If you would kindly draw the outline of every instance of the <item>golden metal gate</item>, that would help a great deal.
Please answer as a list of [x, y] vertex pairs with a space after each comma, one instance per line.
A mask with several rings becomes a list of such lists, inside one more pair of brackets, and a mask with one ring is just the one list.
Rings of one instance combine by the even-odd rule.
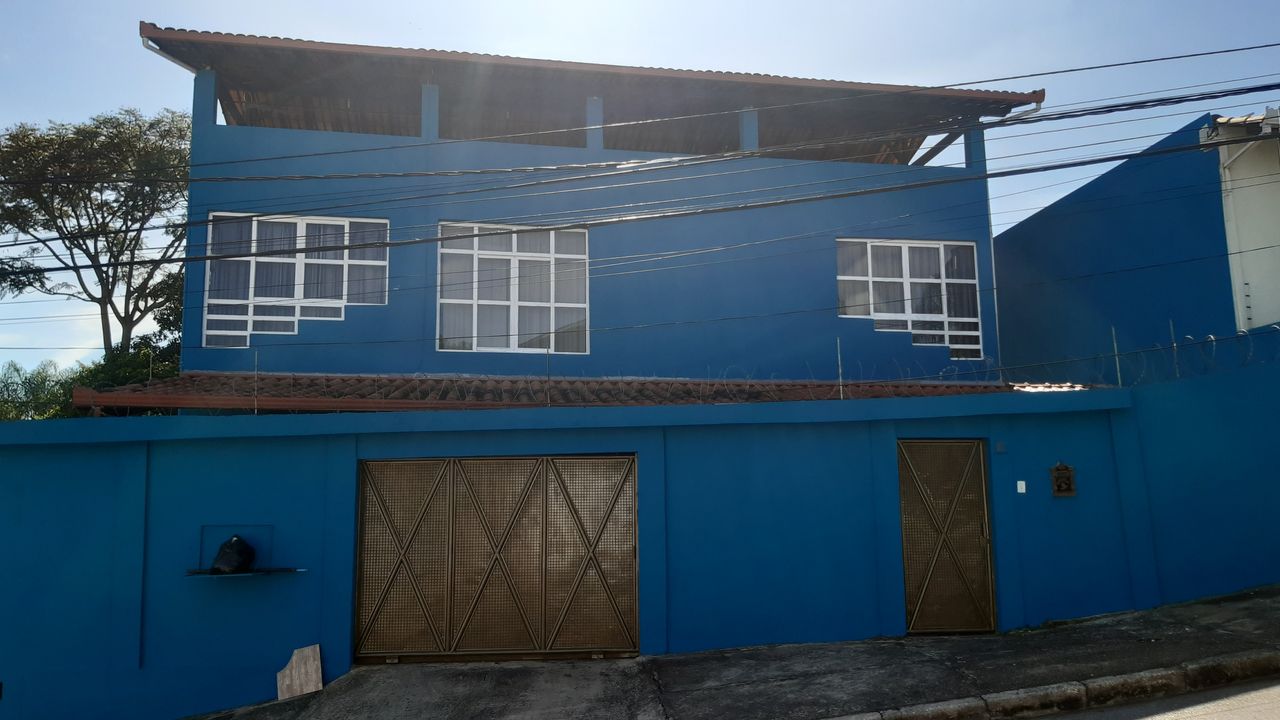
[[981, 440], [949, 440], [905, 441], [898, 442], [900, 493], [908, 633], [994, 631], [995, 614], [987, 499], [987, 477], [984, 444]]
[[361, 462], [356, 627], [356, 659], [450, 659], [486, 656], [543, 657], [567, 654], [635, 654], [638, 649], [635, 532], [635, 460], [633, 456], [447, 459]]

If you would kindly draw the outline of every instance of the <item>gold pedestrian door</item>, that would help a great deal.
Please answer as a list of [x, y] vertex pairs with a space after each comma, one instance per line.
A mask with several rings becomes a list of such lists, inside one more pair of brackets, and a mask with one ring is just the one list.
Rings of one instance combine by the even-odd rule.
[[996, 628], [987, 497], [987, 474], [984, 442], [977, 440], [904, 440], [898, 442], [898, 454], [907, 620], [908, 633], [989, 632]]

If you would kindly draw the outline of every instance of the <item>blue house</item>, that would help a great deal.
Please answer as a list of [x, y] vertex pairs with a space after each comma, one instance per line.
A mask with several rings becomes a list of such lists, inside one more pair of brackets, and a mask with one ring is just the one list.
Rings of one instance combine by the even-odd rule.
[[[981, 120], [1042, 100], [1044, 93], [935, 89], [730, 73], [622, 67], [448, 52], [371, 47], [166, 29], [143, 23], [147, 46], [195, 73], [188, 255], [209, 260], [187, 265], [182, 371], [350, 375], [459, 375], [803, 380], [935, 378], [987, 379], [977, 372], [998, 362], [989, 240]], [[963, 137], [964, 163], [928, 165], [938, 152]]]
[[[1267, 448], [1280, 389], [1273, 363], [1257, 362], [1171, 383], [1118, 387], [1017, 387], [999, 381], [992, 268], [982, 136], [974, 122], [1041, 99], [1041, 93], [980, 92], [556, 62], [171, 30], [142, 24], [147, 46], [196, 73], [182, 376], [138, 386], [76, 392], [79, 404], [107, 409], [180, 408], [179, 416], [97, 417], [0, 425], [0, 547], [20, 548], [0, 585], [0, 617], [14, 619], [0, 636], [0, 715], [27, 718], [172, 718], [274, 699], [277, 673], [297, 649], [318, 645], [326, 683], [360, 664], [514, 658], [614, 657], [944, 632], [993, 632], [1204, 597], [1280, 581], [1273, 510], [1280, 498]], [[255, 548], [256, 562], [233, 573], [213, 573], [220, 547], [233, 536]], [[939, 151], [963, 137], [964, 167], [928, 165]], [[1076, 333], [1071, 313], [1057, 314], [1060, 333]], [[1002, 294], [1006, 317], [1025, 318]]]
[[[1217, 347], [1237, 348], [1221, 340], [1254, 333], [1280, 321], [1280, 191], [1274, 180], [1280, 169], [1280, 118], [1273, 108], [1262, 113], [1241, 117], [1201, 116], [1154, 144], [1151, 157], [1131, 158], [999, 235], [995, 240], [1002, 364], [1016, 368], [1022, 378], [1118, 384], [1145, 375], [1178, 376], [1181, 363], [1204, 363], [1198, 346], [1178, 357], [1175, 345], [1211, 340], [1204, 353], [1211, 360]], [[1152, 364], [1145, 355], [1130, 363], [1130, 354], [1166, 347], [1165, 357]], [[1251, 341], [1243, 338], [1239, 354], [1247, 356]], [[1194, 151], [1201, 142], [1223, 145]], [[1111, 356], [1118, 351], [1125, 360], [1117, 363]], [[1189, 152], [1157, 153], [1187, 147]]]

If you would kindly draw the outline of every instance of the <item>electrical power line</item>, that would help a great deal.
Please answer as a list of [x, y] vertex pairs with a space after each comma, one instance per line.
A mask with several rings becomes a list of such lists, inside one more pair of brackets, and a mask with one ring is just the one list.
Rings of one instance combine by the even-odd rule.
[[[632, 172], [632, 169], [592, 175], [547, 180], [507, 186], [509, 188], [517, 188], [549, 182], [562, 182], [572, 180], [597, 180], [602, 177], [610, 176], [622, 172]], [[39, 238], [12, 242], [6, 245], [0, 245], [0, 247], [10, 247], [40, 243], [44, 244], [61, 240], [79, 239], [83, 237], [90, 237], [94, 235], [87, 233], [49, 238]], [[183, 223], [170, 223], [143, 228], [152, 230], [161, 229], [170, 230], [204, 225], [208, 221], [190, 221]], [[477, 192], [490, 192], [484, 189], [473, 190], [456, 190], [435, 195], [418, 196], [419, 198], [447, 196]], [[636, 184], [644, 184], [645, 180], [637, 183], [603, 186], [593, 186], [589, 188], [574, 189], [566, 190], [566, 192], [575, 192], [593, 190], [599, 187], [623, 187]], [[914, 171], [914, 167], [900, 169], [896, 172], [867, 175], [862, 177], [874, 177], [879, 179], [887, 175]], [[675, 182], [692, 180], [700, 176], [663, 179], [654, 180], [649, 182]], [[734, 171], [727, 171], [722, 174], [734, 174], [744, 172], [768, 170], [773, 168], [757, 168]], [[1104, 106], [1098, 110], [1104, 114], [1112, 112], [1114, 108], [1110, 106]], [[1157, 100], [1162, 102], [1176, 100], [1183, 103], [1185, 100], [1174, 98], [1162, 98]], [[365, 205], [372, 203], [349, 203], [348, 206]], [[515, 197], [534, 197], [533, 193]], [[282, 213], [268, 213], [267, 216]], [[507, 198], [488, 198], [490, 200]], [[823, 161], [810, 161], [814, 162], [825, 162]], [[1076, 117], [1082, 116], [1077, 113]], [[852, 180], [857, 178], [848, 178]]]
[[[1250, 136], [1117, 154], [981, 173], [967, 173], [961, 176], [928, 179], [907, 183], [780, 199], [752, 201], [729, 205], [690, 208], [671, 211], [655, 211], [615, 215], [610, 217], [555, 225], [539, 226], [537, 230], [574, 230], [677, 217], [694, 217], [820, 201], [843, 199], [943, 186], [958, 183], [1018, 176], [1135, 159], [1158, 157], [1181, 152], [1200, 151], [1260, 141], [1263, 136]], [[164, 260], [147, 259], [101, 263], [94, 265], [69, 265], [57, 268], [19, 269], [0, 272], [0, 277], [15, 277], [41, 273], [196, 262], [261, 257], [296, 255], [300, 250], [296, 248], [216, 255], [209, 254]], [[322, 252], [355, 249], [386, 248], [428, 243], [438, 243], [447, 238], [414, 238], [392, 242], [380, 241], [308, 247], [306, 252]], [[484, 232], [450, 236], [454, 239], [490, 237], [510, 234], [509, 230], [502, 232]]]
[[[461, 139], [444, 139], [424, 142], [317, 152], [173, 165], [150, 170], [190, 169], [200, 167], [328, 156], [391, 150], [402, 150], [427, 146], [533, 137], [552, 134], [648, 124], [789, 108], [854, 100], [863, 100], [884, 95], [905, 95], [957, 88], [970, 85], [979, 85], [1147, 64], [1260, 50], [1280, 47], [1280, 42], [1269, 43], [1098, 64], [1027, 73], [931, 86], [924, 86], [840, 97], [785, 103], [755, 108], [738, 108], [729, 110], [556, 129]], [[46, 178], [43, 182], [61, 182], [59, 178]]]
[[[1227, 257], [1280, 248], [1279, 244], [1245, 250], [1213, 254], [1050, 279], [1002, 286], [1006, 289], [1034, 287], [1077, 281], [1085, 279], [1135, 272], [1220, 259]], [[765, 313], [729, 316], [706, 319], [661, 321], [649, 323], [591, 329], [591, 333], [652, 328], [657, 327], [759, 319], [845, 310], [851, 308], [865, 308], [870, 310], [884, 302], [869, 302]], [[483, 334], [454, 337], [401, 338], [382, 340], [341, 341], [310, 341], [273, 343], [259, 349], [304, 346], [348, 346], [352, 345], [414, 343], [452, 339], [509, 338], [529, 333], [507, 333], [503, 334]], [[602, 277], [679, 269], [717, 263], [713, 262], [682, 266], [664, 267], [598, 275]], [[743, 245], [828, 234], [828, 229], [791, 236], [755, 241]], [[1070, 213], [1094, 212], [1143, 203], [1121, 203], [1120, 205], [1102, 208], [1077, 208]], [[728, 260], [720, 262], [765, 260], [794, 252], [768, 256], [760, 256]], [[28, 347], [3, 349], [97, 349], [93, 348], [53, 347], [38, 348]], [[976, 288], [978, 293], [993, 293], [1000, 289], [994, 286]], [[1189, 196], [1155, 198], [1147, 202], [1166, 202]], [[1273, 184], [1280, 181], [1267, 181], [1246, 186]], [[296, 303], [296, 299], [291, 298], [278, 302]], [[437, 286], [431, 285], [411, 289], [430, 289]], [[471, 285], [475, 282], [465, 282], [458, 285]], [[960, 218], [945, 218], [946, 222]], [[254, 304], [270, 304], [261, 301]]]

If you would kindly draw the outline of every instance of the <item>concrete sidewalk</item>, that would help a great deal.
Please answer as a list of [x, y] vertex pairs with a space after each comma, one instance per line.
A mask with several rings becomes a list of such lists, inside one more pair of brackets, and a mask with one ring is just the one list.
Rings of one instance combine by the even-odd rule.
[[847, 643], [776, 646], [620, 661], [388, 665], [359, 667], [318, 694], [206, 717], [242, 720], [325, 720], [343, 718], [638, 718], [700, 720], [713, 718], [814, 720], [866, 714], [866, 718], [956, 718], [1019, 717], [1177, 693], [1280, 673], [1280, 585], [1225, 598], [1135, 613], [1125, 613], [1005, 635], [887, 639]]

